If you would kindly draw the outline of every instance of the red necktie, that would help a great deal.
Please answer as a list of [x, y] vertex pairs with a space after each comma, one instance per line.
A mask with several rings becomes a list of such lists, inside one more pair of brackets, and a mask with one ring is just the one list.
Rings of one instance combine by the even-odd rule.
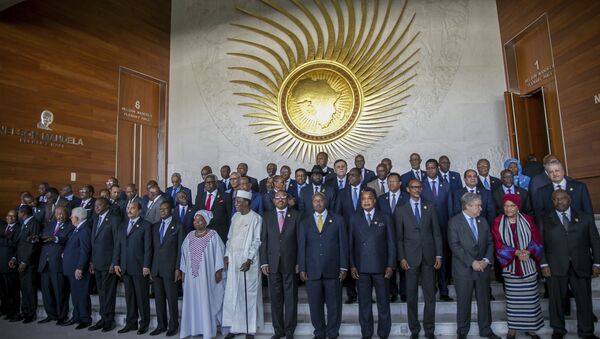
[[56, 236], [59, 230], [61, 225], [63, 224], [58, 222], [57, 223], [57, 224], [54, 231], [53, 235]]
[[281, 211], [279, 212], [280, 214], [278, 223], [280, 232], [281, 233], [283, 228], [284, 222], [284, 211]]
[[210, 211], [211, 211], [211, 201], [212, 193], [209, 193], [208, 197], [205, 204], [205, 210]]

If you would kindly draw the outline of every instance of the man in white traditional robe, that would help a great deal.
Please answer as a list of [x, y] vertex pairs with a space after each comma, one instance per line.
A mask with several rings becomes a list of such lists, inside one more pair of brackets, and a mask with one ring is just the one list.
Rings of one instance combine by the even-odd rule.
[[210, 211], [200, 210], [194, 214], [194, 230], [188, 233], [182, 244], [180, 269], [183, 276], [183, 302], [181, 318], [180, 338], [202, 335], [204, 339], [217, 336], [217, 326], [221, 323], [220, 319], [223, 301], [224, 291], [223, 271], [224, 245], [216, 231], [206, 228], [213, 216]]
[[259, 253], [262, 219], [260, 215], [250, 209], [250, 204], [252, 197], [251, 192], [239, 190], [235, 202], [236, 212], [233, 216], [226, 246], [225, 259], [225, 268], [227, 272], [227, 277], [223, 309], [223, 327], [229, 327], [229, 333], [224, 339], [233, 339], [237, 334], [246, 333], [246, 339], [253, 338], [258, 329], [263, 326], [264, 321], [260, 270], [258, 257]]

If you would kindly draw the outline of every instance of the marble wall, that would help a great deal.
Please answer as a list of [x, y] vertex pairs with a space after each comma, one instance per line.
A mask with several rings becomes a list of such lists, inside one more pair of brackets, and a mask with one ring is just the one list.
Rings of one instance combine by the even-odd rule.
[[[419, 152], [424, 160], [446, 154], [451, 158], [453, 169], [460, 172], [475, 166], [477, 159], [485, 157], [491, 160], [493, 174], [498, 174], [502, 161], [508, 155], [503, 101], [504, 81], [502, 54], [495, 0], [411, 0], [407, 8], [407, 14], [417, 13], [411, 32], [421, 31], [414, 48], [420, 48], [418, 55], [417, 75], [406, 106], [384, 138], [364, 152], [368, 167], [373, 169], [381, 158], [390, 157], [394, 163], [394, 170], [402, 173], [409, 169], [408, 159], [410, 152]], [[241, 161], [248, 162], [250, 169], [249, 174], [260, 179], [265, 176], [265, 163], [289, 164], [293, 169], [300, 166], [309, 167], [309, 163], [301, 163], [275, 153], [255, 132], [259, 128], [247, 126], [253, 120], [242, 116], [250, 110], [237, 105], [244, 100], [232, 94], [244, 88], [229, 82], [234, 79], [244, 79], [244, 74], [227, 68], [234, 66], [256, 67], [255, 63], [225, 54], [229, 52], [255, 52], [252, 48], [227, 40], [227, 38], [241, 38], [261, 41], [256, 35], [234, 27], [230, 23], [250, 24], [267, 29], [264, 25], [234, 9], [239, 6], [275, 19], [279, 18], [271, 9], [257, 1], [227, 0], [180, 0], [172, 2], [171, 55], [169, 102], [169, 131], [168, 172], [182, 172], [184, 185], [195, 188], [200, 179], [200, 168], [207, 163], [217, 172], [222, 163], [234, 167]], [[287, 1], [275, 1], [296, 14], [296, 8]], [[393, 10], [396, 16], [402, 2], [395, 0]]]

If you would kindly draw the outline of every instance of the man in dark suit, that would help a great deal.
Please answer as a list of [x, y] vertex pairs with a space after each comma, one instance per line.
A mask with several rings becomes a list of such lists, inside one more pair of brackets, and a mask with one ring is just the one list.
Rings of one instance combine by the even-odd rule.
[[290, 187], [292, 185], [295, 183], [295, 179], [291, 179], [291, 168], [286, 165], [282, 165], [279, 171], [284, 181], [284, 189], [287, 191]]
[[[143, 202], [142, 198], [138, 195], [137, 187], [135, 186], [136, 185], [131, 183], [126, 186], [125, 191], [127, 202], [125, 206], [125, 209], [122, 211], [123, 219], [127, 218], [128, 210], [130, 204], [134, 203], [138, 203], [141, 205]], [[143, 216], [143, 211], [142, 213], [142, 218]]]
[[430, 202], [435, 206], [435, 210], [437, 214], [437, 222], [441, 231], [443, 242], [443, 256], [446, 260], [443, 264], [437, 275], [438, 286], [440, 294], [440, 301], [454, 301], [449, 296], [448, 284], [451, 282], [451, 252], [447, 245], [448, 225], [448, 221], [453, 214], [453, 195], [450, 189], [450, 185], [446, 183], [438, 174], [438, 169], [439, 165], [436, 159], [430, 159], [426, 161], [426, 178], [422, 181], [423, 185], [421, 196], [425, 201]]
[[31, 206], [21, 206], [19, 210], [18, 215], [21, 225], [21, 229], [17, 239], [17, 253], [16, 258], [12, 258], [9, 263], [10, 268], [17, 268], [19, 275], [19, 281], [21, 289], [21, 313], [16, 315], [10, 320], [11, 322], [22, 321], [27, 324], [35, 321], [37, 310], [37, 291], [34, 284], [39, 248], [37, 241], [37, 237], [41, 231], [41, 227], [37, 220], [33, 217]]
[[[372, 338], [374, 331], [372, 304], [372, 292], [374, 287], [376, 296], [378, 313], [378, 323], [377, 334], [379, 338], [388, 338], [391, 328], [391, 316], [389, 300], [389, 282], [396, 264], [396, 250], [394, 226], [389, 215], [382, 213], [375, 209], [376, 203], [376, 195], [374, 190], [367, 188], [361, 194], [361, 202], [362, 212], [355, 214], [351, 219], [349, 226], [349, 262], [352, 278], [358, 281], [359, 311], [359, 319], [362, 337]], [[358, 177], [360, 172], [358, 169], [353, 169]]]
[[267, 276], [271, 306], [271, 313], [274, 332], [273, 339], [285, 337], [289, 339], [293, 338], [297, 322], [298, 284], [296, 275], [297, 269], [297, 243], [301, 214], [288, 206], [288, 193], [282, 190], [276, 192], [273, 201], [275, 209], [265, 213], [261, 230], [260, 260], [262, 273]]
[[46, 182], [41, 182], [38, 186], [38, 191], [39, 195], [35, 198], [37, 199], [38, 203], [45, 203], [46, 201], [46, 193], [48, 188], [50, 187], [48, 183]]
[[422, 160], [418, 153], [412, 153], [409, 158], [409, 162], [412, 169], [408, 171], [401, 176], [402, 186], [407, 187], [410, 180], [415, 179], [422, 181], [426, 175], [425, 171], [421, 170], [420, 167]]
[[48, 187], [46, 194], [46, 198], [44, 220], [45, 224], [55, 221], [55, 211], [57, 207], [66, 207], [66, 213], [68, 214], [70, 210], [70, 202], [63, 198], [61, 198], [57, 189], [53, 187]]
[[[105, 183], [105, 188], [110, 191], [114, 185], [119, 185], [119, 182], [117, 178], [113, 176], [112, 176], [108, 178]], [[120, 198], [122, 199], [126, 199], [126, 196], [124, 192], [121, 192], [120, 194]], [[92, 209], [94, 208], [94, 204], [92, 204]]]
[[485, 218], [480, 217], [482, 202], [481, 197], [477, 194], [468, 192], [460, 198], [462, 212], [452, 218], [449, 223], [448, 236], [449, 246], [453, 253], [452, 262], [453, 277], [457, 295], [457, 334], [459, 339], [465, 339], [469, 331], [471, 322], [471, 308], [473, 291], [475, 291], [477, 303], [477, 318], [480, 336], [495, 339], [501, 339], [491, 329], [490, 284], [491, 261], [494, 254], [494, 246], [489, 225]]
[[[127, 309], [126, 325], [117, 333], [126, 333], [137, 329], [137, 334], [143, 334], [147, 332], [150, 320], [149, 289], [150, 272], [152, 257], [152, 225], [140, 217], [142, 205], [134, 203], [129, 205], [128, 210], [128, 219], [121, 225], [119, 241], [119, 246], [116, 247], [113, 260], [115, 273], [123, 279], [125, 287], [125, 293]], [[138, 314], [140, 317], [138, 330]]]
[[332, 168], [328, 167], [328, 154], [325, 152], [319, 152], [316, 156], [316, 166], [317, 166], [321, 169], [321, 173], [323, 173], [322, 183], [324, 183], [331, 178], [335, 176], [335, 172]]
[[[397, 210], [396, 207], [400, 206], [407, 202], [409, 198], [408, 193], [402, 193], [400, 176], [397, 172], [393, 172], [388, 175], [387, 180], [389, 191], [385, 194], [379, 196], [377, 203], [378, 208], [381, 212], [390, 216], [393, 223], [395, 220], [395, 214]], [[389, 281], [390, 288], [391, 302], [397, 302], [399, 293], [402, 301], [406, 303], [406, 287], [405, 272], [397, 264], [392, 276]]]
[[269, 163], [266, 168], [267, 173], [267, 177], [263, 179], [259, 182], [259, 193], [263, 194], [263, 195], [268, 192], [267, 187], [267, 182], [269, 178], [273, 178], [276, 175], [277, 171], [277, 165], [273, 163]]
[[172, 204], [177, 205], [176, 197], [177, 193], [181, 191], [188, 195], [190, 202], [192, 197], [192, 194], [190, 189], [182, 185], [181, 173], [176, 172], [172, 174], [171, 179], [172, 186], [168, 187], [165, 192], [165, 195], [169, 196]]
[[365, 185], [375, 178], [376, 177], [375, 173], [371, 170], [365, 168], [365, 159], [363, 155], [359, 154], [357, 156], [356, 154], [354, 161], [355, 167], [359, 169], [361, 173], [361, 184], [365, 184]]
[[[63, 206], [58, 206], [55, 208], [53, 221], [46, 224], [39, 238], [42, 244], [38, 267], [38, 271], [41, 276], [41, 285], [44, 307], [47, 317], [37, 323], [45, 323], [56, 320], [58, 325], [64, 324], [67, 320], [69, 306], [68, 305], [68, 298], [69, 294], [63, 271], [63, 260], [62, 256], [64, 247], [74, 228], [67, 220], [68, 216], [67, 207]], [[52, 188], [49, 188], [47, 195], [52, 194]], [[48, 201], [52, 203], [53, 197], [48, 196]]]
[[401, 268], [406, 273], [407, 297], [407, 310], [409, 326], [411, 333], [411, 339], [418, 338], [421, 327], [418, 318], [418, 285], [420, 277], [425, 304], [423, 319], [425, 334], [429, 339], [434, 338], [435, 324], [435, 270], [439, 270], [442, 266], [443, 252], [443, 240], [438, 221], [438, 215], [434, 204], [421, 199], [421, 192], [425, 184], [413, 178], [409, 183], [408, 192], [411, 198], [408, 202], [396, 208], [395, 219], [396, 232], [398, 244], [398, 258]]
[[225, 244], [229, 230], [231, 214], [231, 208], [232, 204], [229, 196], [223, 192], [217, 189], [217, 179], [215, 175], [210, 174], [205, 179], [205, 191], [197, 196], [196, 207], [197, 210], [204, 210], [211, 211], [213, 215], [208, 227], [215, 230], [220, 236]]
[[91, 237], [91, 255], [90, 270], [94, 275], [98, 293], [100, 307], [99, 312], [101, 319], [95, 324], [88, 329], [91, 330], [97, 330], [102, 329], [103, 333], [115, 329], [115, 310], [117, 283], [118, 281], [114, 269], [114, 262], [121, 234], [121, 224], [122, 220], [120, 216], [109, 210], [109, 201], [104, 198], [97, 198], [94, 208], [95, 212], [92, 222]]
[[531, 178], [535, 176], [544, 172], [544, 167], [542, 163], [538, 161], [535, 155], [533, 154], [528, 154], [526, 163], [523, 166], [522, 173], [527, 176]]
[[[301, 223], [298, 239], [298, 262], [301, 279], [306, 282], [306, 287], [312, 324], [314, 328], [314, 339], [338, 338], [341, 322], [342, 302], [342, 290], [341, 283], [347, 274], [348, 266], [348, 242], [346, 228], [342, 217], [326, 209], [327, 203], [327, 198], [324, 193], [318, 192], [312, 196], [312, 214], [306, 214], [304, 219]], [[327, 322], [324, 313], [324, 304], [327, 308]]]
[[[32, 215], [39, 224], [42, 225], [44, 220], [45, 212], [45, 203], [41, 203], [34, 197], [30, 194], [25, 194], [22, 199], [23, 201], [26, 205], [31, 207]], [[23, 205], [20, 205], [18, 212]]]
[[148, 196], [149, 200], [146, 206], [147, 206], [146, 212], [144, 216], [144, 220], [148, 221], [150, 224], [154, 224], [160, 220], [160, 212], [159, 210], [162, 203], [165, 199], [161, 194], [159, 186], [152, 186], [148, 191]]
[[[248, 177], [249, 181], [251, 185], [251, 188], [253, 192], [259, 192], [259, 184], [256, 178], [251, 177], [247, 175], [248, 169], [248, 165], [245, 163], [239, 163], [237, 167], [237, 173], [242, 177]], [[263, 215], [260, 213], [259, 213], [259, 214]]]
[[199, 200], [198, 199], [198, 195], [205, 191], [205, 185], [204, 181], [208, 175], [213, 173], [211, 167], [207, 165], [208, 166], [204, 166], [201, 170], [201, 174], [202, 182], [201, 182], [197, 185], [196, 196], [194, 200], [195, 201]]
[[[257, 191], [253, 191], [251, 182], [249, 177], [244, 176], [239, 178], [239, 189], [244, 191], [251, 192], [252, 196], [250, 204], [251, 209], [255, 212], [262, 216], [264, 209], [263, 202], [263, 198], [261, 194]], [[235, 198], [237, 195], [237, 190], [234, 189], [233, 193], [230, 197], [231, 199], [230, 203], [231, 207], [231, 216], [236, 213], [235, 204]]]
[[521, 198], [522, 204], [520, 212], [531, 216], [532, 209], [528, 191], [525, 189], [514, 185], [514, 181], [513, 174], [510, 170], [506, 169], [501, 172], [500, 178], [502, 185], [492, 192], [496, 208], [496, 214], [503, 214], [503, 206], [502, 199], [505, 194], [518, 194]]
[[450, 185], [450, 192], [454, 192], [462, 188], [462, 182], [461, 177], [459, 173], [454, 171], [451, 171], [450, 168], [451, 163], [449, 157], [445, 155], [441, 155], [438, 160], [439, 164], [439, 174], [441, 178], [445, 182]]
[[177, 203], [174, 209], [173, 214], [173, 219], [182, 225], [183, 229], [182, 232], [186, 235], [193, 230], [194, 207], [190, 205], [190, 201], [184, 191], [177, 194], [176, 199]]
[[[338, 191], [336, 201], [336, 206], [335, 211], [342, 216], [346, 225], [349, 225], [352, 217], [357, 214], [361, 214], [362, 209], [361, 204], [361, 195], [364, 189], [364, 185], [361, 185], [360, 171], [354, 167], [348, 173], [348, 183], [344, 189]], [[357, 301], [356, 281], [351, 276], [347, 276], [344, 282], [346, 289], [347, 298], [346, 303], [351, 304]]]
[[532, 177], [529, 184], [528, 191], [532, 205], [532, 208], [535, 208], [534, 204], [535, 204], [537, 194], [540, 188], [546, 185], [551, 183], [550, 179], [546, 170], [546, 167], [551, 161], [558, 160], [557, 157], [551, 154], [547, 154], [543, 159], [544, 172], [543, 172]]
[[291, 182], [287, 190], [289, 195], [295, 199], [296, 203], [297, 209], [299, 205], [299, 199], [301, 192], [302, 188], [307, 185], [307, 171], [303, 168], [298, 168], [295, 172], [295, 178], [294, 182]]
[[279, 191], [285, 191], [285, 184], [282, 176], [278, 175], [274, 175], [272, 178], [273, 185], [273, 189], [263, 194], [263, 212], [266, 213], [271, 211], [275, 209], [276, 207], [274, 203], [275, 194]]
[[86, 184], [81, 187], [79, 191], [79, 195], [81, 201], [78, 207], [84, 208], [88, 213], [87, 219], [91, 219], [93, 214], [95, 205], [94, 190], [93, 186]]
[[127, 200], [121, 198], [121, 189], [119, 185], [116, 184], [111, 187], [110, 196], [110, 208], [111, 212], [117, 215], [122, 219], [122, 218], [126, 217], [126, 212], [125, 214], [127, 204]]
[[477, 186], [491, 192], [501, 185], [500, 179], [489, 175], [490, 168], [490, 164], [489, 160], [485, 159], [481, 159], [477, 161], [478, 182]]
[[387, 184], [387, 176], [389, 173], [387, 170], [387, 166], [383, 164], [379, 164], [376, 168], [377, 175], [375, 179], [370, 181], [366, 186], [376, 191], [377, 196], [387, 193], [388, 189]]
[[223, 191], [227, 191], [231, 189], [232, 187], [230, 181], [231, 168], [227, 165], [223, 165], [220, 169], [220, 174], [222, 178], [221, 180], [220, 178], [218, 185]]
[[544, 254], [541, 261], [542, 275], [548, 279], [550, 324], [554, 331], [552, 338], [563, 338], [567, 332], [565, 326], [563, 303], [567, 296], [567, 287], [571, 286], [575, 298], [577, 313], [577, 335], [582, 338], [599, 338], [594, 335], [593, 311], [591, 291], [591, 278], [600, 275], [600, 237], [593, 218], [589, 213], [584, 213], [574, 208], [571, 204], [571, 197], [567, 190], [559, 189], [552, 192], [553, 210], [549, 211], [542, 219], [542, 231], [544, 243]]
[[485, 219], [491, 225], [496, 216], [496, 207], [490, 192], [482, 187], [477, 185], [478, 179], [477, 173], [474, 169], [469, 169], [464, 172], [465, 187], [462, 188], [454, 193], [453, 208], [453, 214], [457, 215], [461, 213], [461, 197], [466, 193], [476, 193], [482, 198], [482, 210], [479, 216]]
[[17, 220], [18, 216], [16, 210], [11, 210], [7, 213], [6, 222], [0, 225], [0, 316], [5, 316], [8, 320], [19, 313], [20, 300], [19, 279], [19, 275], [15, 267], [10, 267], [9, 262], [17, 256], [17, 242], [21, 227]]
[[63, 256], [63, 273], [68, 280], [71, 293], [71, 298], [73, 306], [72, 318], [63, 325], [69, 326], [77, 323], [76, 329], [83, 329], [89, 327], [92, 321], [91, 316], [91, 303], [89, 291], [90, 279], [89, 265], [91, 254], [91, 221], [87, 219], [87, 211], [80, 207], [76, 207], [72, 212], [71, 217], [71, 223], [75, 228], [65, 244]]
[[[176, 334], [179, 326], [178, 297], [178, 291], [181, 279], [181, 273], [179, 270], [179, 265], [181, 257], [181, 245], [187, 233], [184, 234], [183, 225], [177, 221], [173, 219], [171, 212], [174, 205], [168, 200], [160, 204], [160, 213], [161, 221], [153, 225], [152, 234], [153, 257], [151, 270], [155, 297], [155, 305], [158, 324], [157, 328], [150, 333], [150, 335], [158, 335], [165, 331], [167, 336], [172, 336]], [[167, 304], [169, 312], [168, 323], [167, 320]]]
[[554, 209], [552, 198], [552, 194], [555, 190], [562, 189], [566, 191], [570, 197], [570, 206], [577, 211], [593, 216], [593, 210], [590, 196], [587, 187], [584, 183], [565, 177], [565, 171], [560, 161], [555, 160], [548, 163], [546, 167], [551, 183], [546, 185], [539, 189], [534, 202], [535, 215], [539, 222], [540, 219]]
[[321, 167], [317, 165], [314, 165], [310, 175], [311, 182], [301, 190], [299, 201], [299, 210], [307, 216], [313, 215], [314, 211], [313, 209], [312, 198], [315, 192], [322, 192], [326, 198], [327, 209], [331, 211], [336, 211], [336, 188], [325, 187], [323, 183], [323, 173]]
[[334, 162], [334, 171], [335, 175], [330, 177], [325, 181], [325, 185], [333, 188], [337, 188], [339, 191], [345, 188], [347, 183], [347, 165], [346, 161], [342, 159], [339, 159]]
[[72, 186], [70, 184], [66, 184], [68, 185], [63, 186], [60, 193], [61, 198], [65, 199], [65, 200], [69, 201], [70, 205], [69, 208], [72, 209], [79, 206], [82, 200], [73, 194]]

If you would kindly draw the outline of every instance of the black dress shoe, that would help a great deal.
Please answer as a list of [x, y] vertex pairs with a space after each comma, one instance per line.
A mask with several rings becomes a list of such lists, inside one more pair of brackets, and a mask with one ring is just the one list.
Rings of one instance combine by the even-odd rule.
[[223, 338], [226, 339], [231, 339], [236, 338], [234, 337], [238, 334], [230, 333], [228, 334]]
[[56, 325], [59, 326], [69, 326], [65, 324], [68, 322], [70, 321], [67, 319], [58, 319]]
[[132, 327], [126, 326], [116, 332], [120, 334], [125, 333], [136, 330], [138, 329]]
[[440, 295], [440, 301], [445, 302], [451, 302], [455, 300], [447, 295]]
[[138, 335], [140, 335], [144, 334], [148, 332], [148, 328], [140, 328], [137, 332]]
[[114, 330], [116, 326], [115, 323], [110, 323], [112, 324], [105, 324], [103, 328], [102, 327], [102, 332], [108, 332]]
[[410, 339], [417, 339], [419, 338], [419, 334], [417, 333], [413, 333], [412, 335], [411, 333]]
[[405, 303], [407, 299], [406, 296], [407, 295], [401, 295], [401, 301]]
[[502, 339], [500, 338], [502, 337], [498, 336], [492, 332], [492, 333], [488, 334], [490, 335], [480, 336], [481, 337], [482, 337], [490, 339]]
[[157, 328], [150, 332], [149, 335], [151, 336], [155, 336], [160, 334], [166, 331], [166, 330], [162, 328], [158, 328], [157, 326]]
[[525, 334], [529, 337], [533, 338], [534, 339], [542, 339], [534, 332], [526, 332]]
[[560, 339], [564, 338], [565, 334], [557, 333], [558, 332], [553, 332], [552, 337], [552, 339]]
[[362, 336], [361, 339], [372, 339], [372, 337], [370, 336]]
[[47, 323], [52, 321], [56, 321], [57, 320], [49, 317], [47, 317], [43, 319], [39, 321], [38, 320], [38, 324], [40, 324]]
[[92, 326], [88, 328], [88, 330], [93, 331], [101, 329], [104, 327], [104, 322], [102, 321], [98, 321], [97, 323]]
[[11, 318], [10, 318], [9, 322], [18, 322], [23, 320], [24, 318], [24, 316], [20, 313], [16, 315]]
[[398, 301], [398, 295], [392, 295], [390, 298], [390, 302], [394, 303]]
[[23, 321], [24, 324], [31, 323], [35, 321], [36, 319], [35, 315], [30, 317], [25, 317]]
[[246, 339], [254, 339], [254, 335], [248, 334], [246, 334]]
[[271, 336], [271, 339], [279, 339], [285, 337], [280, 335], [275, 334]]
[[430, 334], [426, 335], [427, 339], [436, 339], [436, 336], [433, 334]]
[[458, 335], [457, 338], [460, 339], [467, 339], [467, 335]]
[[582, 338], [587, 339], [598, 339], [599, 337], [594, 334], [592, 334], [590, 335], [585, 336]]
[[357, 300], [357, 298], [355, 297], [348, 297], [345, 302], [345, 304], [352, 304], [356, 302]]
[[80, 323], [79, 324], [79, 325], [74, 328], [77, 330], [79, 330], [87, 328], [92, 324], [88, 322], [82, 322]]
[[286, 335], [286, 337], [284, 338], [289, 339], [294, 339], [294, 336], [292, 335]]
[[74, 318], [72, 318], [67, 321], [65, 321], [61, 323], [57, 323], [57, 325], [65, 326], [69, 326], [73, 325], [77, 323]]
[[170, 329], [172, 330], [168, 330], [166, 333], [167, 338], [168, 337], [175, 336], [177, 334], [177, 330], [175, 329]]

